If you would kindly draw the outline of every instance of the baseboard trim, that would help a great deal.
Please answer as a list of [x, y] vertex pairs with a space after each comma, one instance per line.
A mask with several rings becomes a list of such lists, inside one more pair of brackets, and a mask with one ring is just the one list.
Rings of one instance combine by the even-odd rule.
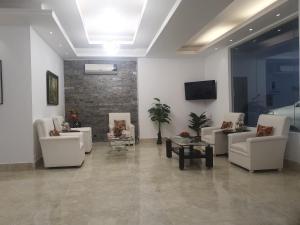
[[36, 168], [35, 165], [36, 164], [30, 163], [16, 163], [12, 164], [0, 164], [0, 171], [17, 171], [28, 170], [32, 170]]
[[[158, 138], [141, 138], [143, 139], [139, 139], [139, 143], [155, 143], [156, 145], [157, 139]], [[167, 137], [162, 137], [162, 142], [164, 143], [166, 141]]]
[[39, 168], [43, 167], [43, 158], [41, 157], [38, 159], [37, 160], [34, 164], [34, 168]]
[[298, 162], [293, 161], [286, 159], [284, 161], [284, 168], [294, 168], [298, 170], [300, 170], [300, 163]]
[[139, 139], [139, 143], [156, 143], [156, 138], [142, 138], [144, 139]]

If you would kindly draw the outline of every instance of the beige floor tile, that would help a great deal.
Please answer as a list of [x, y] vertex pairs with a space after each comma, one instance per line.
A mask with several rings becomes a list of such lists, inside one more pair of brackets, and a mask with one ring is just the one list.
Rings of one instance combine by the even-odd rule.
[[229, 164], [226, 157], [215, 157], [215, 167], [211, 170], [207, 170], [203, 162], [194, 160], [185, 171], [178, 170], [178, 160], [176, 156], [171, 159], [165, 158], [165, 146], [159, 146], [149, 143], [138, 144], [135, 151], [131, 148], [126, 152], [112, 152], [106, 143], [96, 143], [91, 154], [87, 154], [85, 162], [81, 168], [43, 169], [20, 171], [0, 171], [0, 225], [129, 225], [224, 225], [300, 225], [300, 170], [298, 166], [289, 165], [282, 173], [274, 172], [261, 172], [252, 174], [242, 168]]

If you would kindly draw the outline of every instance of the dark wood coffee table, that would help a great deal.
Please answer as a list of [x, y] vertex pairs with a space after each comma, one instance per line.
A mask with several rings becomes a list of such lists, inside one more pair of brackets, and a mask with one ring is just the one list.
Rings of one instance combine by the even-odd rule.
[[[168, 138], [166, 141], [166, 155], [168, 158], [172, 158], [172, 153], [178, 154], [179, 158], [179, 169], [182, 170], [184, 169], [184, 160], [187, 159], [195, 159], [204, 158], [206, 162], [206, 167], [209, 168], [213, 168], [213, 149], [210, 144], [203, 142], [193, 142], [192, 139], [180, 138], [174, 137], [176, 138]], [[204, 152], [201, 151], [193, 148], [196, 146], [203, 147], [204, 145], [205, 149]], [[185, 149], [189, 149], [188, 153], [187, 150], [185, 153]]]

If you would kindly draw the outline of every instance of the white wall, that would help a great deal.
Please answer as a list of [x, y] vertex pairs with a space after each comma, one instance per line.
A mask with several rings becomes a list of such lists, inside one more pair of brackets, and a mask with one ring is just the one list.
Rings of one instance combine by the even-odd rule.
[[199, 114], [205, 111], [205, 101], [186, 101], [184, 91], [184, 82], [204, 80], [204, 71], [202, 59], [167, 59], [143, 58], [138, 60], [138, 94], [140, 138], [144, 139], [157, 137], [157, 130], [153, 123], [149, 118], [149, 115], [147, 111], [151, 106], [154, 97], [160, 98], [162, 102], [171, 106], [171, 110], [172, 124], [164, 126], [162, 131], [164, 137], [176, 135], [183, 131], [194, 132], [188, 129], [188, 125], [189, 115], [191, 111]]
[[[63, 61], [61, 57], [51, 48], [41, 38], [34, 30], [33, 28], [30, 28], [31, 57], [32, 95], [32, 120], [33, 122], [37, 119], [45, 117], [51, 117], [57, 115], [65, 116], [64, 89], [64, 80]], [[51, 71], [59, 77], [59, 105], [55, 106], [47, 106], [46, 80], [46, 72], [47, 70]], [[36, 129], [34, 132], [34, 144], [35, 160], [41, 157], [41, 151], [36, 132]]]
[[30, 52], [29, 27], [13, 26], [10, 27], [0, 26], [0, 60], [2, 60], [2, 69], [4, 98], [4, 104], [0, 106], [0, 164], [19, 163], [33, 163], [33, 147], [32, 132], [33, 134], [32, 121], [31, 85]]
[[[2, 69], [4, 97], [4, 104], [0, 106], [0, 164], [33, 163], [40, 157], [40, 150], [35, 131], [33, 128], [33, 122], [36, 118], [45, 117], [53, 115], [64, 115], [64, 90], [63, 61], [36, 33], [34, 30], [27, 26], [0, 26], [0, 60], [2, 60]], [[46, 70], [49, 70], [58, 75], [60, 83], [60, 97], [58, 106], [47, 106], [46, 99]]]
[[223, 119], [223, 114], [231, 111], [231, 95], [230, 86], [231, 88], [229, 73], [229, 58], [228, 49], [226, 48], [218, 51], [210, 55], [206, 55], [204, 62], [204, 76], [206, 80], [216, 80], [217, 90], [217, 100], [207, 102], [207, 109], [211, 114], [213, 125], [218, 125], [222, 123]]

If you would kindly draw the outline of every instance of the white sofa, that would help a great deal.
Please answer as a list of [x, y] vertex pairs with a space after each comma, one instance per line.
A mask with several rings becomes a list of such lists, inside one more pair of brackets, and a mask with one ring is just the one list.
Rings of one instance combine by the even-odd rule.
[[82, 137], [82, 133], [78, 133], [75, 135], [63, 134], [60, 136], [50, 136], [49, 134], [51, 130], [54, 130], [53, 122], [51, 118], [43, 118], [45, 119], [40, 119], [35, 122], [37, 128], [39, 139], [41, 145], [42, 153], [43, 158], [45, 167], [60, 167], [77, 166], [81, 166], [84, 160], [85, 155], [83, 141]]
[[[81, 127], [79, 128], [71, 128], [71, 130], [76, 130], [82, 132], [83, 134], [84, 148], [86, 153], [87, 153], [91, 152], [92, 148], [92, 131], [91, 127]], [[65, 120], [63, 116], [56, 116], [54, 117], [53, 118], [53, 122], [56, 129], [60, 132], [62, 132], [62, 124]], [[74, 132], [70, 132], [70, 134], [75, 134]]]
[[114, 122], [116, 120], [125, 120], [126, 124], [126, 131], [128, 136], [132, 137], [132, 142], [131, 140], [130, 144], [135, 144], [135, 127], [131, 122], [131, 117], [130, 113], [109, 113], [109, 131], [108, 135], [113, 136]]
[[[201, 140], [212, 145], [214, 150], [214, 155], [219, 155], [226, 154], [228, 151], [228, 136], [223, 133], [223, 129], [221, 129], [222, 124], [221, 124], [217, 127], [206, 127], [201, 129]], [[244, 118], [244, 114], [242, 113], [233, 113], [229, 112], [231, 113], [226, 113], [222, 122], [224, 121], [228, 122], [232, 122], [233, 127], [233, 129], [237, 121], [245, 119]]]
[[284, 154], [287, 142], [290, 123], [288, 118], [283, 116], [265, 115], [260, 115], [258, 120], [258, 124], [264, 126], [273, 126], [273, 132], [272, 136], [256, 137], [256, 128], [251, 132], [240, 133], [236, 134], [229, 134], [229, 161], [242, 167], [247, 169], [251, 172], [258, 170], [276, 169], [280, 170], [283, 168]]

